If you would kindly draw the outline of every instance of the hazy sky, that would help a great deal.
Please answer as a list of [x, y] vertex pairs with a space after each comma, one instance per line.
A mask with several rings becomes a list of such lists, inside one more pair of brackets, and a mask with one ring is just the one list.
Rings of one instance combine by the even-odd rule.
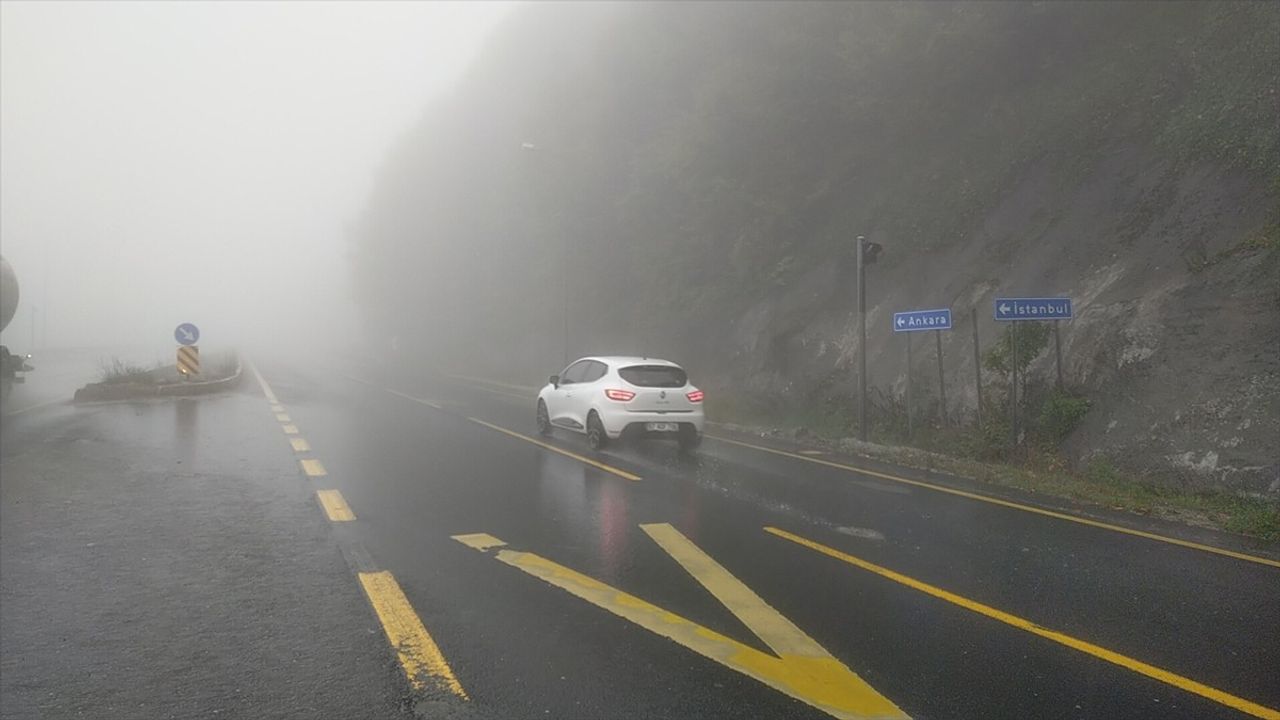
[[510, 9], [509, 3], [376, 2], [0, 2], [0, 249], [18, 273], [23, 301], [3, 340], [16, 352], [30, 345], [31, 307], [36, 306], [37, 346], [170, 345], [173, 325], [186, 320], [201, 325], [207, 346], [346, 331], [345, 225], [360, 212], [370, 191], [372, 177], [396, 138], [413, 124], [429, 99], [448, 88], [478, 50], [491, 26]]

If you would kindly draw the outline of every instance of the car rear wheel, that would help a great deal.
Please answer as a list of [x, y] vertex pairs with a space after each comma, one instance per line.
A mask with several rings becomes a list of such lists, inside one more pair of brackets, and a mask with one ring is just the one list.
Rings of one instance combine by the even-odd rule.
[[693, 426], [685, 425], [681, 427], [678, 437], [678, 443], [681, 450], [686, 451], [691, 451], [699, 447], [702, 441], [702, 434], [697, 431]]
[[549, 415], [544, 401], [539, 400], [537, 404], [536, 417], [537, 428], [539, 433], [544, 436], [549, 436], [552, 432], [552, 426], [549, 419]]
[[588, 415], [587, 426], [587, 438], [589, 446], [594, 450], [599, 450], [605, 447], [608, 442], [608, 437], [601, 421], [596, 413], [593, 411]]

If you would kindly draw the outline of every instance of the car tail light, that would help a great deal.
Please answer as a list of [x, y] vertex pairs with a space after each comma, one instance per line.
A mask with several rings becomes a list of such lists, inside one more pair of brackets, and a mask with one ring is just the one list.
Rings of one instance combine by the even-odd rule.
[[687, 393], [686, 397], [690, 402], [695, 403], [701, 403], [704, 399], [704, 395], [703, 391], [699, 390], [694, 390], [694, 391]]
[[609, 399], [617, 401], [626, 402], [630, 401], [635, 397], [636, 393], [631, 391], [619, 389], [605, 389], [605, 394]]

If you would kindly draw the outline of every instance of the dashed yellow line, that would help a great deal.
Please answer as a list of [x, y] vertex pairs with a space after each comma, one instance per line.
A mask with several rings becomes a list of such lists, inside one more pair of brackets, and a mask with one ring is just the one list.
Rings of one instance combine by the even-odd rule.
[[527, 436], [475, 418], [468, 418], [468, 420], [518, 439], [528, 442], [550, 451], [557, 453], [631, 481], [638, 481], [642, 479], [638, 476], [620, 469], [562, 449]]
[[1280, 567], [1280, 561], [1138, 530], [1064, 513], [1036, 507], [994, 497], [844, 464], [815, 457], [807, 456], [718, 436], [705, 435], [718, 441], [851, 472], [899, 483], [928, 489], [991, 504], [1107, 530], [1274, 567]]
[[1006, 624], [1125, 668], [1140, 674], [1265, 720], [1280, 720], [1280, 712], [1184, 677], [1057, 631], [1047, 629], [1027, 620], [925, 583], [819, 543], [774, 527], [764, 527], [767, 532], [828, 556], [845, 562], [921, 592]]
[[[422, 691], [431, 683], [464, 700], [469, 698], [439, 649], [414, 610], [392, 574], [386, 571], [356, 572], [361, 585], [383, 628], [388, 640], [396, 652], [400, 664], [414, 691]], [[357, 518], [338, 489], [320, 489], [315, 495], [330, 522], [352, 522]], [[286, 435], [295, 436], [300, 433], [257, 369], [250, 362], [250, 366]], [[299, 463], [306, 475], [313, 478], [327, 476], [327, 471], [319, 460], [312, 458], [300, 458]], [[309, 443], [303, 437], [289, 437], [294, 452], [302, 453], [311, 451]], [[439, 405], [419, 400], [438, 409]]]
[[359, 572], [359, 580], [382, 625], [389, 642], [396, 650], [399, 661], [410, 683], [415, 690], [423, 690], [429, 681], [463, 699], [469, 699], [438, 646], [421, 621], [391, 572]]
[[317, 490], [317, 497], [331, 522], [348, 522], [356, 519], [354, 514], [339, 491], [335, 489]]
[[304, 473], [309, 477], [322, 477], [327, 475], [327, 471], [319, 460], [311, 458], [307, 458], [299, 461]]

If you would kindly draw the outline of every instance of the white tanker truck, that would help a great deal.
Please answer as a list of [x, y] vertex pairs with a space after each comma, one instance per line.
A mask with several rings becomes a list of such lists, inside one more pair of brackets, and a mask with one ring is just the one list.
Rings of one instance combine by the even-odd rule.
[[[8, 262], [0, 255], [0, 331], [8, 326], [16, 312], [19, 299], [19, 291], [16, 275]], [[7, 399], [14, 384], [25, 382], [21, 374], [30, 371], [34, 368], [26, 362], [32, 356], [13, 355], [7, 347], [0, 345], [0, 400]]]

